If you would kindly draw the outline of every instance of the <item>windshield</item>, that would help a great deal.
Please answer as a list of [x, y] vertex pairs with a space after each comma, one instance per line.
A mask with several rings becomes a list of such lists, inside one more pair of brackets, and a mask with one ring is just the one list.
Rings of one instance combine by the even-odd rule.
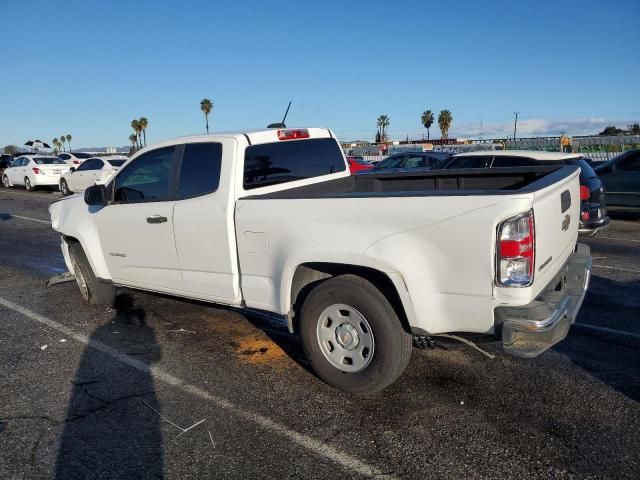
[[65, 161], [60, 159], [56, 157], [42, 157], [40, 158], [33, 158], [33, 159], [36, 164], [43, 165], [66, 165]]
[[392, 157], [381, 161], [374, 165], [376, 169], [395, 168], [401, 168], [402, 164], [402, 157]]
[[119, 167], [123, 165], [125, 161], [126, 160], [108, 160], [109, 164], [110, 164], [115, 167]]

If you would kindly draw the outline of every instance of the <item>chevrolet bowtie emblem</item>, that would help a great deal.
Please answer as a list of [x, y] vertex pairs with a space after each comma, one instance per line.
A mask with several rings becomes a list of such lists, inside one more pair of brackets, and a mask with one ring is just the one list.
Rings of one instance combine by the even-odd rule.
[[569, 229], [571, 219], [570, 215], [566, 214], [562, 222], [562, 231], [565, 231]]

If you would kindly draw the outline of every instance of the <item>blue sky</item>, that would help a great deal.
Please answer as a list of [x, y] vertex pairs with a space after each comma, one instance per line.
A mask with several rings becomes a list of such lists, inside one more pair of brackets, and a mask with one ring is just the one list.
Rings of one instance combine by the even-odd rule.
[[[485, 136], [512, 133], [513, 111], [520, 111], [518, 134], [591, 133], [608, 124], [624, 125], [640, 119], [640, 2], [636, 0], [608, 2], [582, 1], [435, 2], [421, 1], [226, 2], [204, 1], [46, 1], [0, 0], [1, 37], [0, 48], [0, 146], [38, 138], [48, 142], [55, 136], [71, 133], [74, 147], [127, 145], [131, 119], [145, 115], [149, 120], [148, 141], [204, 132], [204, 118], [198, 107], [201, 99], [208, 96], [215, 103], [210, 122], [214, 131], [261, 127], [280, 119], [288, 101], [293, 101], [287, 124], [331, 127], [342, 139], [373, 138], [376, 118], [382, 113], [391, 116], [390, 135], [397, 138], [415, 137], [426, 132], [419, 122], [421, 111], [448, 108], [454, 113], [450, 136], [477, 136], [482, 119]], [[431, 136], [440, 137], [435, 124]]]

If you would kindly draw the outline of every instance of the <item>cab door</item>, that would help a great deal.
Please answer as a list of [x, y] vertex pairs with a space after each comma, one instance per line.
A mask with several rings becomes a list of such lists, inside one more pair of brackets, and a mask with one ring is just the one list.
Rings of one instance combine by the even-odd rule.
[[232, 174], [233, 162], [221, 160], [234, 158], [237, 146], [235, 139], [222, 138], [214, 142], [198, 138], [189, 140], [185, 147], [181, 161], [177, 192], [177, 199], [174, 210], [174, 232], [178, 256], [183, 278], [183, 289], [189, 296], [237, 306], [241, 301], [234, 223], [235, 204], [233, 199]]
[[640, 207], [640, 152], [635, 152], [627, 155], [611, 167], [611, 170], [606, 173], [598, 173], [604, 185], [607, 204], [621, 206], [636, 207]]
[[115, 283], [169, 293], [182, 289], [182, 277], [180, 271], [173, 232], [173, 210], [175, 203], [175, 166], [182, 149], [174, 145], [153, 150], [137, 157], [112, 180], [109, 185], [112, 201], [96, 213], [96, 222], [105, 260]]

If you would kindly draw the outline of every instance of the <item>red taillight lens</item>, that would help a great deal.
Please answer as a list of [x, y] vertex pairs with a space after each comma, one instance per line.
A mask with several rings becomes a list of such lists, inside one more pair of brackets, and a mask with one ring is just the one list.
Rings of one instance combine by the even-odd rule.
[[45, 172], [41, 172], [39, 168], [35, 167], [33, 168], [32, 169], [35, 174], [38, 174], [43, 173]]
[[584, 186], [580, 186], [580, 199], [583, 200], [588, 200], [590, 197], [590, 191], [588, 187]]
[[589, 221], [590, 219], [590, 212], [588, 211], [585, 211], [581, 212], [581, 219], [584, 221]]
[[533, 283], [535, 259], [535, 228], [533, 210], [506, 220], [498, 225], [496, 264], [496, 282], [502, 286], [527, 286]]
[[285, 130], [278, 130], [278, 139], [281, 140], [304, 139], [310, 137], [308, 129], [287, 129]]

